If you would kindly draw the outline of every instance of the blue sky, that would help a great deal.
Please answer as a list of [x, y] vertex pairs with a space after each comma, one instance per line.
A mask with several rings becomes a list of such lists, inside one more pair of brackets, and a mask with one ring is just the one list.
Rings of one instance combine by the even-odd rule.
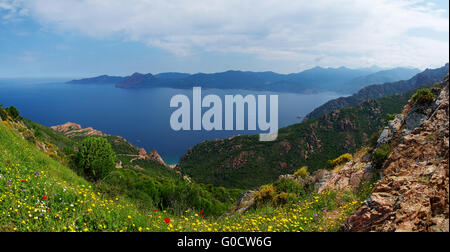
[[412, 0], [342, 0], [338, 1], [320, 0], [313, 1], [275, 0], [120, 0], [0, 0], [0, 77], [83, 77], [103, 74], [118, 75], [128, 75], [134, 72], [152, 73], [167, 72], [217, 72], [229, 70], [272, 71], [283, 73], [298, 72], [315, 66], [330, 67], [348, 66], [352, 68], [372, 66], [389, 67], [405, 66], [421, 68], [438, 67], [449, 61], [449, 2], [441, 0], [426, 1]]

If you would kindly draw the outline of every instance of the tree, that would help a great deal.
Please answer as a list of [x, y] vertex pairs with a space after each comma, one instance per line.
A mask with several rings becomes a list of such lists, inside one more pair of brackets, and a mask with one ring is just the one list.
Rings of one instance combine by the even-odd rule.
[[7, 108], [7, 111], [10, 116], [14, 119], [15, 119], [19, 117], [19, 113], [18, 109], [13, 106], [9, 106], [11, 107]]
[[77, 167], [82, 174], [88, 179], [96, 181], [105, 178], [115, 167], [115, 163], [116, 157], [109, 142], [105, 138], [99, 137], [88, 137], [82, 141], [81, 145], [80, 145], [76, 160], [77, 162]]

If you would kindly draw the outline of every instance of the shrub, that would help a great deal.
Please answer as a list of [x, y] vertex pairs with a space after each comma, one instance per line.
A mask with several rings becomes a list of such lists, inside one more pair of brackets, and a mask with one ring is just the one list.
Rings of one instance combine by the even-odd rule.
[[352, 154], [346, 153], [333, 160], [329, 160], [327, 164], [328, 168], [333, 168], [339, 165], [344, 164], [352, 160], [353, 158]]
[[309, 167], [305, 166], [301, 168], [295, 172], [293, 176], [295, 177], [293, 178], [305, 178], [309, 175], [307, 170], [308, 168]]
[[334, 164], [333, 160], [328, 160], [327, 163], [327, 169], [331, 169], [334, 168]]
[[380, 137], [382, 129], [380, 129], [378, 130], [371, 135], [369, 139], [369, 146], [373, 148], [374, 147], [377, 145], [379, 137]]
[[424, 104], [432, 102], [434, 98], [434, 94], [427, 88], [424, 88], [419, 90], [412, 96], [412, 100], [414, 104], [418, 103], [419, 104]]
[[391, 121], [391, 120], [395, 119], [396, 114], [394, 114], [388, 113], [386, 116], [386, 121]]
[[284, 192], [287, 193], [301, 194], [303, 191], [303, 187], [296, 182], [290, 179], [282, 178], [274, 183], [274, 187], [275, 187], [277, 192], [280, 193]]
[[83, 140], [79, 148], [79, 152], [77, 154], [77, 166], [79, 171], [87, 178], [96, 181], [105, 178], [115, 167], [115, 161], [116, 157], [109, 142], [105, 138], [97, 137], [90, 137]]
[[378, 169], [382, 167], [383, 164], [387, 159], [390, 155], [392, 150], [391, 151], [391, 147], [387, 144], [384, 144], [375, 150], [372, 156], [372, 162], [374, 166], [374, 167]]
[[10, 116], [14, 119], [17, 119], [19, 116], [19, 111], [14, 106], [10, 106], [11, 107], [7, 108], [7, 111]]
[[261, 202], [266, 202], [272, 200], [273, 196], [275, 195], [276, 191], [273, 185], [264, 185], [263, 187], [262, 185], [256, 195], [257, 200]]
[[291, 193], [282, 192], [282, 193], [277, 194], [273, 199], [273, 204], [276, 205], [283, 205], [288, 203], [291, 202], [296, 199], [296, 195]]
[[6, 120], [7, 118], [7, 112], [1, 107], [1, 103], [0, 105], [0, 119], [2, 120]]

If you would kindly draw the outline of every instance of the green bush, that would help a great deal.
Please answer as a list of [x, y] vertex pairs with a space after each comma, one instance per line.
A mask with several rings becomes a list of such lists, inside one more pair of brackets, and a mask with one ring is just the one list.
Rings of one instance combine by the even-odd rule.
[[413, 103], [424, 104], [432, 102], [434, 98], [434, 94], [427, 88], [425, 88], [418, 90], [412, 97], [412, 99]]
[[392, 149], [389, 144], [384, 144], [375, 150], [372, 156], [372, 162], [375, 168], [379, 169], [380, 168], [381, 168], [384, 163], [390, 155], [392, 151]]
[[386, 121], [390, 121], [394, 119], [395, 119], [396, 114], [392, 114], [388, 113], [386, 116]]
[[105, 138], [97, 137], [89, 137], [83, 140], [79, 148], [76, 159], [78, 171], [84, 176], [89, 179], [96, 181], [105, 178], [110, 172], [114, 170], [115, 166], [115, 161], [116, 157], [109, 142]]
[[379, 137], [380, 137], [382, 130], [383, 129], [379, 129], [379, 130], [371, 134], [371, 136], [369, 138], [369, 146], [373, 148], [374, 147], [377, 145]]
[[18, 109], [13, 106], [7, 107], [9, 108], [5, 108], [1, 107], [4, 105], [0, 104], [0, 118], [2, 118], [2, 120], [8, 120], [8, 116], [9, 116], [13, 119], [17, 119], [19, 117], [19, 113]]
[[295, 201], [296, 197], [297, 198], [295, 194], [291, 193], [288, 193], [282, 192], [278, 194], [273, 198], [273, 203], [275, 206], [284, 205], [291, 202]]
[[7, 111], [10, 116], [14, 119], [17, 119], [19, 116], [19, 111], [14, 106], [10, 106], [11, 107], [7, 108]]
[[275, 187], [277, 192], [280, 193], [284, 192], [287, 193], [301, 194], [303, 191], [303, 187], [294, 181], [290, 179], [283, 178], [279, 180], [278, 180], [274, 183], [274, 187]]
[[2, 120], [6, 120], [7, 118], [7, 112], [3, 109], [1, 103], [0, 105], [0, 117]]

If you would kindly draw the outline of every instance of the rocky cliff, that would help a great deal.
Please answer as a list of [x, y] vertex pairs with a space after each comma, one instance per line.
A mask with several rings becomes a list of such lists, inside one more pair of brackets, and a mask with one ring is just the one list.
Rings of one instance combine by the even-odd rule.
[[449, 83], [448, 74], [443, 83], [432, 88], [435, 99], [427, 103], [415, 103], [411, 100], [400, 115], [385, 128], [378, 141], [379, 146], [387, 144], [393, 146], [392, 153], [381, 168], [382, 178], [375, 186], [370, 196], [357, 211], [348, 218], [343, 228], [346, 231], [449, 231]]
[[67, 137], [84, 136], [106, 136], [108, 135], [100, 131], [96, 130], [91, 127], [86, 128], [82, 128], [81, 125], [75, 123], [69, 122], [66, 123], [61, 125], [60, 125], [49, 127], [52, 129], [57, 132], [61, 133], [67, 136]]

